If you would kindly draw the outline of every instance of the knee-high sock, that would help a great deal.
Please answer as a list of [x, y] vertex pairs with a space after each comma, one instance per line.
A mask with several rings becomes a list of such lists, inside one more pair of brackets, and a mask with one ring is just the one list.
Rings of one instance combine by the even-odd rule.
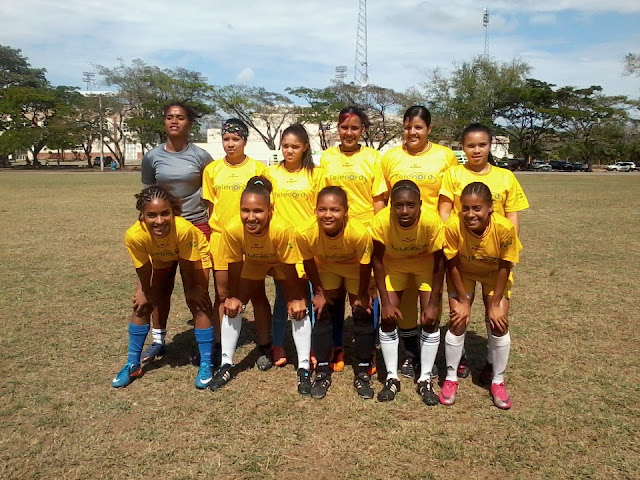
[[298, 368], [310, 369], [310, 355], [311, 345], [312, 327], [310, 318], [307, 314], [302, 320], [292, 320], [292, 332], [298, 358]]
[[332, 305], [327, 305], [327, 306], [331, 313], [333, 326], [333, 330], [332, 337], [333, 347], [339, 348], [343, 348], [344, 344], [344, 325], [345, 307], [344, 298], [339, 298], [334, 301]]
[[212, 353], [213, 345], [214, 331], [213, 327], [201, 329], [202, 328], [195, 328], [194, 332], [200, 355], [201, 359], [201, 363], [212, 364]]
[[229, 364], [233, 366], [233, 358], [237, 345], [240, 334], [242, 323], [242, 314], [239, 313], [236, 317], [228, 317], [227, 315], [223, 315], [221, 326], [221, 348], [222, 352], [221, 357], [221, 365]]
[[432, 369], [436, 358], [440, 342], [440, 332], [439, 329], [434, 332], [427, 332], [421, 329], [420, 340], [420, 356], [421, 372], [418, 380], [419, 382], [429, 380], [431, 376]]
[[129, 331], [128, 356], [128, 362], [136, 365], [140, 365], [140, 360], [145, 341], [150, 328], [150, 324], [142, 325], [137, 325], [129, 322], [128, 333]]
[[493, 336], [493, 342], [494, 346], [492, 354], [493, 362], [493, 376], [492, 383], [500, 383], [504, 382], [504, 374], [508, 363], [511, 341], [510, 333], [508, 332], [504, 335], [499, 337]]
[[487, 336], [487, 364], [488, 364], [492, 365], [493, 363], [492, 352], [494, 348], [492, 338], [492, 333], [489, 320], [488, 317], [485, 317], [485, 324]]
[[332, 340], [331, 331], [333, 327], [333, 322], [331, 310], [325, 307], [322, 312], [321, 316], [316, 318], [315, 324], [313, 326], [313, 331], [312, 336], [314, 352], [317, 361], [316, 372], [321, 373], [330, 374], [330, 370], [329, 364], [332, 352]]
[[354, 373], [366, 372], [370, 366], [373, 353], [374, 338], [373, 321], [373, 316], [369, 314], [362, 308], [356, 307], [353, 312], [353, 316], [354, 350], [354, 358], [353, 363]]
[[393, 378], [398, 379], [398, 353], [399, 339], [397, 329], [395, 329], [389, 332], [385, 332], [381, 329], [379, 333], [380, 344], [387, 373], [387, 380]]
[[406, 329], [399, 328], [398, 331], [399, 335], [403, 340], [407, 356], [407, 358], [410, 358], [416, 363], [418, 359], [420, 350], [419, 345], [419, 331], [417, 327]]
[[284, 340], [288, 316], [287, 305], [283, 290], [278, 281], [275, 281], [275, 297], [272, 318], [272, 342], [274, 346], [282, 347], [284, 344]]
[[446, 380], [458, 382], [457, 371], [463, 350], [466, 332], [459, 336], [454, 334], [448, 330], [445, 336], [445, 356], [447, 368], [446, 376]]

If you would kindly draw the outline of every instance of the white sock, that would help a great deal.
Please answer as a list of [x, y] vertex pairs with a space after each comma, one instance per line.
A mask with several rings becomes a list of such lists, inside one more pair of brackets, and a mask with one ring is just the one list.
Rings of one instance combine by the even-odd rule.
[[230, 364], [228, 365], [233, 365], [233, 358], [237, 345], [240, 334], [242, 323], [242, 314], [239, 314], [235, 317], [228, 317], [227, 315], [223, 315], [221, 326], [221, 365]]
[[160, 329], [152, 328], [151, 333], [152, 331], [152, 335], [153, 343], [158, 343], [164, 345], [167, 331], [166, 329]]
[[398, 354], [399, 340], [397, 328], [387, 333], [380, 329], [379, 334], [380, 344], [384, 360], [387, 370], [387, 380], [393, 378], [398, 380]]
[[451, 331], [447, 331], [445, 337], [445, 356], [447, 368], [446, 380], [458, 382], [457, 371], [463, 350], [466, 332], [459, 336], [455, 335]]
[[508, 332], [504, 335], [499, 337], [493, 336], [494, 348], [492, 353], [493, 363], [493, 376], [492, 383], [497, 384], [504, 382], [504, 374], [508, 363], [511, 341], [510, 333]]
[[296, 348], [298, 359], [298, 369], [302, 368], [308, 370], [310, 369], [310, 356], [312, 332], [312, 323], [310, 318], [307, 314], [302, 320], [292, 320], [292, 332], [293, 338]]
[[487, 335], [487, 345], [488, 349], [487, 356], [487, 364], [493, 365], [492, 350], [493, 352], [494, 347], [492, 339], [492, 333], [489, 320], [488, 317], [485, 317], [485, 324]]
[[426, 381], [431, 379], [431, 374], [438, 350], [440, 342], [440, 333], [439, 329], [435, 332], [426, 332], [421, 329], [420, 338], [420, 355], [421, 373], [418, 382]]

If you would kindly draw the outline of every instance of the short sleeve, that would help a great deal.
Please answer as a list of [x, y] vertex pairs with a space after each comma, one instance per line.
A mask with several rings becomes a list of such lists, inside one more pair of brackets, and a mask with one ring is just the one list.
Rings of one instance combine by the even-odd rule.
[[260, 176], [265, 174], [266, 169], [267, 169], [266, 165], [261, 162], [256, 161], [256, 175]]
[[[241, 224], [235, 224], [228, 228], [223, 230], [219, 244], [218, 255], [221, 259], [221, 263], [235, 263], [243, 260], [243, 247], [242, 249], [243, 242]], [[238, 228], [239, 225], [240, 231]]]
[[440, 219], [438, 215], [435, 216], [437, 217], [434, 223], [432, 229], [432, 241], [430, 245], [430, 253], [436, 252], [444, 248], [445, 243], [445, 239], [444, 224]]
[[307, 237], [306, 232], [296, 231], [296, 238], [297, 246], [301, 255], [303, 260], [308, 260], [313, 258], [314, 256], [310, 248], [309, 242]]
[[447, 159], [449, 167], [459, 165], [459, 162], [457, 157], [454, 152], [450, 149], [448, 149], [447, 155]]
[[125, 235], [125, 244], [129, 254], [136, 269], [140, 268], [150, 262], [150, 257], [143, 243], [138, 240], [135, 236], [127, 232]]
[[365, 265], [371, 263], [371, 257], [373, 249], [373, 244], [371, 236], [368, 232], [364, 231], [361, 235], [356, 246], [356, 251], [359, 258], [359, 263]]
[[505, 212], [515, 212], [527, 209], [529, 208], [529, 203], [518, 181], [513, 173], [510, 174], [510, 183], [506, 201], [504, 206]]
[[369, 232], [371, 237], [373, 241], [376, 241], [381, 243], [385, 243], [385, 239], [386, 235], [384, 235], [383, 228], [383, 223], [382, 212], [387, 212], [387, 210], [386, 209], [379, 211], [379, 213], [375, 215], [369, 227]]
[[275, 238], [273, 239], [275, 244], [278, 257], [281, 263], [290, 264], [294, 264], [298, 263], [298, 251], [295, 239], [295, 228], [291, 225], [286, 227], [278, 228], [275, 233]]
[[509, 222], [508, 226], [504, 226], [501, 230], [499, 238], [500, 238], [500, 259], [515, 264], [519, 263], [519, 255], [521, 247], [516, 231], [515, 226]]
[[148, 151], [143, 157], [141, 164], [141, 180], [142, 184], [147, 186], [151, 186], [156, 184], [155, 170], [153, 163]]
[[388, 190], [387, 184], [383, 173], [382, 166], [381, 158], [380, 154], [376, 150], [375, 154], [375, 158], [373, 166], [373, 170], [372, 193], [371, 191], [372, 197], [379, 196], [385, 194]]
[[214, 186], [214, 172], [213, 165], [208, 165], [204, 170], [203, 174], [202, 183], [202, 198], [212, 203], [215, 199]]
[[200, 244], [198, 236], [197, 237], [196, 227], [191, 227], [184, 230], [178, 239], [178, 254], [179, 258], [192, 262], [202, 260], [200, 249]]
[[455, 198], [453, 186], [453, 177], [452, 179], [453, 170], [454, 169], [450, 168], [445, 171], [439, 192], [439, 195], [443, 196], [447, 198], [453, 202]]
[[458, 228], [459, 224], [459, 220], [456, 215], [452, 215], [443, 228], [444, 238], [444, 244], [443, 246], [445, 257], [449, 260], [453, 258], [458, 254], [459, 248], [459, 237], [460, 233]]

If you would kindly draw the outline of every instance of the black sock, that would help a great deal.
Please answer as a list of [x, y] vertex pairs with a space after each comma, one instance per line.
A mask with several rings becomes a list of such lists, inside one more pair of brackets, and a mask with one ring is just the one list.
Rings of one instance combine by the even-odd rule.
[[317, 360], [316, 373], [331, 373], [329, 363], [331, 359], [333, 343], [332, 338], [332, 331], [333, 327], [332, 316], [330, 309], [325, 307], [320, 317], [316, 319], [312, 334], [313, 346], [314, 353]]
[[415, 365], [418, 360], [419, 362], [419, 332], [417, 327], [407, 329], [398, 329], [399, 337], [403, 340], [406, 352], [407, 358], [411, 359]]
[[356, 375], [361, 372], [366, 372], [371, 364], [373, 351], [372, 347], [374, 340], [373, 317], [360, 307], [356, 307], [353, 311], [353, 316], [354, 352], [353, 368]]

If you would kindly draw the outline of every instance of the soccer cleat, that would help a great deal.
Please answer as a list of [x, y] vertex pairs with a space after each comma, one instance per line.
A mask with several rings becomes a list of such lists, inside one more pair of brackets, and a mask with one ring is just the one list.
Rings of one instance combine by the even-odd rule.
[[424, 380], [426, 381], [419, 382], [417, 386], [417, 391], [421, 397], [424, 403], [429, 406], [434, 406], [439, 404], [439, 398], [435, 393], [433, 389], [433, 384], [431, 380]]
[[343, 348], [334, 348], [333, 355], [332, 359], [330, 363], [330, 367], [333, 372], [342, 372], [345, 366], [344, 361], [344, 352]]
[[138, 365], [128, 362], [118, 373], [112, 380], [112, 387], [117, 388], [125, 387], [130, 384], [132, 380], [142, 374], [142, 367], [139, 363]]
[[217, 369], [209, 383], [210, 390], [214, 391], [224, 386], [230, 381], [231, 377], [231, 370], [233, 366], [229, 364], [224, 364]]
[[354, 386], [360, 398], [367, 399], [372, 399], [374, 396], [374, 392], [370, 385], [370, 375], [364, 372], [359, 372], [354, 378]]
[[220, 343], [215, 343], [213, 344], [212, 353], [212, 367], [213, 369], [217, 369], [221, 364], [222, 349]]
[[304, 395], [310, 395], [312, 386], [311, 383], [311, 374], [310, 370], [302, 368], [297, 369], [298, 383], [297, 389], [299, 394]]
[[483, 369], [480, 374], [479, 379], [479, 380], [482, 385], [487, 385], [491, 384], [493, 376], [493, 368], [492, 364], [487, 363], [483, 368]]
[[212, 366], [211, 364], [201, 363], [195, 380], [195, 387], [198, 389], [204, 389], [208, 387], [213, 377]]
[[264, 371], [268, 370], [273, 367], [273, 362], [271, 356], [271, 347], [267, 347], [259, 346], [260, 355], [257, 360], [255, 365], [259, 370]]
[[400, 371], [401, 375], [407, 378], [412, 378], [415, 376], [415, 372], [414, 363], [412, 358], [406, 358], [400, 369]]
[[460, 362], [457, 369], [457, 376], [460, 378], [467, 378], [469, 375], [471, 371], [469, 366], [468, 365], [468, 359], [466, 355], [462, 355]]
[[157, 357], [163, 357], [165, 354], [165, 345], [160, 343], [156, 343], [154, 342], [142, 353], [141, 360], [144, 363], [152, 361]]
[[455, 402], [456, 395], [459, 383], [454, 381], [449, 380], [445, 380], [440, 392], [439, 397], [439, 401], [444, 405], [453, 405]]
[[512, 405], [512, 400], [508, 394], [505, 383], [503, 382], [498, 384], [492, 382], [490, 389], [490, 396], [492, 397], [494, 405], [498, 408], [505, 410], [509, 409]]
[[310, 393], [312, 398], [317, 399], [321, 399], [325, 397], [328, 389], [331, 384], [331, 376], [326, 373], [318, 373], [310, 389]]
[[390, 401], [394, 400], [397, 392], [399, 392], [401, 387], [399, 379], [391, 378], [386, 381], [384, 386], [382, 390], [378, 394], [378, 401], [383, 402]]
[[286, 365], [287, 361], [285, 350], [282, 346], [273, 346], [271, 352], [273, 361], [273, 365], [278, 367], [282, 367]]

